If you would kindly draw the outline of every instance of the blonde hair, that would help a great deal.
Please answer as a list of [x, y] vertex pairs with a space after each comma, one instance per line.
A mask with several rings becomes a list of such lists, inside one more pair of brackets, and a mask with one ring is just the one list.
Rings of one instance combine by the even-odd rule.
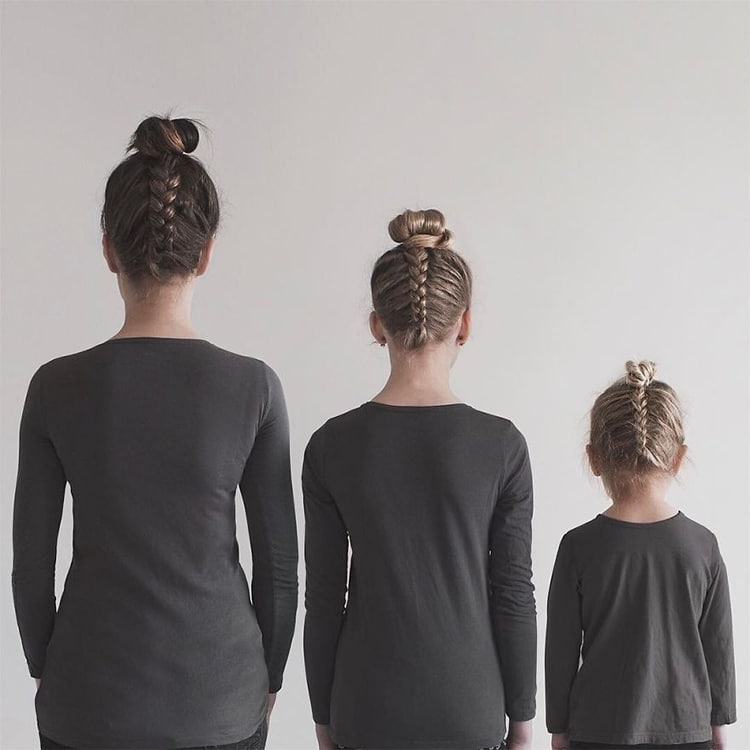
[[445, 227], [445, 219], [442, 213], [434, 208], [423, 211], [405, 211], [390, 222], [388, 228], [391, 239], [399, 244], [381, 255], [375, 263], [371, 277], [372, 306], [386, 329], [407, 350], [423, 347], [428, 341], [441, 341], [455, 324], [464, 310], [470, 308], [472, 277], [468, 264], [452, 247], [453, 233]]
[[590, 449], [604, 479], [614, 485], [636, 481], [654, 470], [671, 472], [675, 460], [684, 443], [683, 412], [675, 391], [666, 383], [654, 379], [655, 365], [651, 360], [627, 361], [625, 375], [610, 386], [596, 399], [591, 411], [590, 436]]

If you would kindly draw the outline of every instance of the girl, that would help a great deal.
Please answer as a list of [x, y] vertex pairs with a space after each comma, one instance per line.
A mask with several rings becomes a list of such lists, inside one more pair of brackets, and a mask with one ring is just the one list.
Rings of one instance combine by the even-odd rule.
[[[290, 469], [288, 420], [282, 388], [276, 373], [261, 360], [227, 351], [198, 336], [191, 323], [190, 308], [195, 281], [207, 269], [220, 214], [215, 186], [200, 162], [187, 154], [197, 147], [199, 133], [191, 120], [150, 117], [139, 125], [129, 147], [133, 152], [109, 176], [102, 215], [103, 251], [125, 303], [125, 323], [113, 337], [87, 349], [43, 363], [31, 378], [22, 414], [13, 521], [13, 593], [18, 625], [30, 675], [38, 680], [35, 702], [41, 747], [127, 748], [264, 747], [269, 712], [281, 683], [294, 626], [297, 597], [297, 542]], [[57, 612], [54, 581], [57, 538], [67, 483], [72, 493], [74, 526], [73, 557]], [[239, 484], [247, 516], [253, 554], [252, 601], [239, 559], [235, 528], [235, 493]]]
[[655, 379], [653, 361], [627, 362], [626, 375], [603, 392], [593, 404], [587, 453], [593, 473], [601, 478], [612, 503], [606, 511], [562, 537], [549, 590], [546, 647], [547, 728], [552, 734], [552, 748], [724, 748], [723, 725], [736, 721], [731, 612], [726, 572], [715, 536], [668, 503], [667, 492], [685, 454], [682, 411], [672, 387]]
[[[512, 422], [463, 404], [449, 387], [449, 372], [470, 331], [471, 274], [467, 263], [451, 247], [452, 236], [438, 210], [404, 212], [390, 223], [389, 233], [396, 245], [377, 260], [372, 273], [370, 329], [377, 342], [388, 347], [392, 372], [383, 389], [371, 400], [329, 420], [313, 434], [305, 450], [302, 474], [306, 527], [306, 612], [304, 646], [308, 685], [319, 748], [483, 748], [500, 746], [505, 731], [505, 713], [510, 719], [508, 748], [528, 748], [535, 702], [536, 620], [531, 564], [532, 479], [525, 439]], [[347, 579], [348, 549], [352, 565]]]

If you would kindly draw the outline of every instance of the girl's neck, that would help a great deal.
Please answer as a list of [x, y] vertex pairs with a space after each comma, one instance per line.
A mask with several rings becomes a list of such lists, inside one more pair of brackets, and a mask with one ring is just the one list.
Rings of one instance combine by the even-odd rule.
[[661, 521], [676, 515], [678, 508], [667, 501], [666, 497], [670, 482], [668, 478], [655, 478], [640, 487], [611, 494], [612, 505], [604, 511], [603, 515], [620, 520], [637, 523], [649, 523]]

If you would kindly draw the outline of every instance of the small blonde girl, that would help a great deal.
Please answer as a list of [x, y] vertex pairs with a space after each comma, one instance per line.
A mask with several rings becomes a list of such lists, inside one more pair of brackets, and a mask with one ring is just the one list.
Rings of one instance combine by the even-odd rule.
[[627, 362], [625, 375], [597, 397], [591, 412], [590, 439], [587, 452], [592, 472], [600, 477], [613, 504], [594, 519], [566, 533], [559, 546], [549, 592], [545, 655], [547, 724], [554, 748], [724, 748], [723, 726], [736, 721], [735, 688], [731, 611], [726, 571], [715, 535], [667, 502], [667, 493], [685, 455], [682, 408], [672, 387], [655, 379], [653, 361]]

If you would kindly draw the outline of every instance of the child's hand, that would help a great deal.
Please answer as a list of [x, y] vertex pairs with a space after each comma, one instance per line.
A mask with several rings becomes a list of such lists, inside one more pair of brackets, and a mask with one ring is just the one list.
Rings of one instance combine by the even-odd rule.
[[41, 682], [41, 678], [34, 678], [37, 690], [39, 689]]
[[569, 746], [568, 735], [564, 733], [558, 733], [552, 735], [551, 740], [551, 746], [552, 750], [568, 750]]
[[530, 750], [532, 737], [532, 720], [519, 722], [510, 720], [509, 724], [508, 733], [506, 740], [506, 746], [507, 750]]
[[316, 736], [319, 750], [336, 750], [336, 746], [333, 742], [330, 736], [327, 725], [316, 724], [315, 727]]
[[715, 726], [712, 726], [712, 746], [713, 750], [726, 750], [727, 746], [727, 734], [725, 725], [719, 725]]

